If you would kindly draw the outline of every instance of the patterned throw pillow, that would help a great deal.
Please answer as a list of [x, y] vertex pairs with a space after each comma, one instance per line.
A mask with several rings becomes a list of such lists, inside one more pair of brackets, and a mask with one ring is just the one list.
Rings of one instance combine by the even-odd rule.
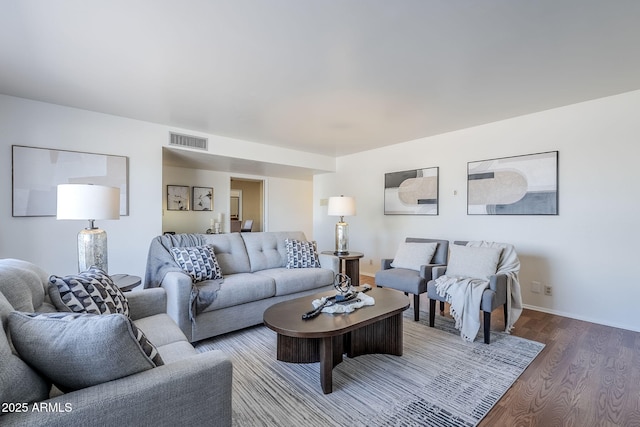
[[319, 268], [320, 264], [318, 256], [317, 245], [315, 241], [303, 241], [292, 239], [285, 239], [285, 243], [287, 255], [287, 261], [286, 268], [290, 269], [295, 268]]
[[171, 247], [171, 254], [180, 267], [191, 277], [194, 283], [206, 280], [219, 279], [223, 278], [221, 270], [211, 245], [203, 245], [205, 246], [182, 247]]
[[128, 316], [129, 312], [128, 301], [122, 292], [114, 283], [107, 273], [94, 266], [88, 270], [75, 275], [60, 277], [54, 275], [50, 276], [49, 296], [58, 311], [95, 314], [108, 314], [119, 313]]
[[12, 312], [9, 316], [8, 324], [14, 346], [21, 358], [51, 381], [61, 390], [67, 392], [110, 381], [150, 369], [164, 364], [157, 350], [128, 317], [122, 314], [99, 315], [74, 313], [32, 313]]

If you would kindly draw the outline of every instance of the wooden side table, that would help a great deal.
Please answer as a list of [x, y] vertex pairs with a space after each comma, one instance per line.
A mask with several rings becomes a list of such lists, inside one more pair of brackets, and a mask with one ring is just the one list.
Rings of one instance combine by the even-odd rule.
[[125, 292], [130, 291], [136, 287], [141, 284], [141, 277], [137, 276], [125, 274], [115, 274], [110, 276], [114, 283], [121, 291]]
[[364, 253], [350, 251], [348, 254], [335, 254], [334, 251], [323, 251], [322, 254], [334, 255], [339, 258], [339, 272], [347, 275], [351, 280], [352, 287], [359, 286], [359, 259], [364, 257]]

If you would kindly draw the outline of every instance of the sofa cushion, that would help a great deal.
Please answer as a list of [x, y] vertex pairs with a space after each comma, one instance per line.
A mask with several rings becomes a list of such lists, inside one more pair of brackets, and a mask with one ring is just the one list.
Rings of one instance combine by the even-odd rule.
[[[181, 341], [187, 341], [185, 335], [169, 315], [165, 313], [161, 313], [139, 319], [134, 321], [135, 325], [144, 333], [148, 340], [154, 344], [158, 350], [165, 345]], [[160, 354], [163, 356], [161, 351]]]
[[[49, 397], [50, 384], [16, 355], [15, 355], [7, 338], [5, 329], [0, 328], [0, 402], [31, 402], [44, 400]], [[0, 294], [0, 314], [4, 324], [10, 313], [14, 310], [1, 292]]]
[[179, 362], [185, 359], [197, 354], [196, 350], [187, 340], [175, 342], [161, 346], [157, 346], [157, 348], [162, 357], [165, 364], [169, 364]]
[[42, 311], [41, 307], [47, 300], [45, 292], [48, 286], [48, 274], [43, 270], [37, 266], [29, 262], [21, 260], [8, 258], [6, 259], [0, 259], [0, 291], [6, 298], [14, 310], [33, 312], [36, 311]]
[[87, 270], [76, 275], [70, 275], [63, 277], [52, 275], [49, 279], [49, 295], [56, 308], [60, 311], [77, 313], [106, 314], [120, 313], [128, 316], [129, 310], [127, 299], [106, 272], [96, 267], [92, 267]]
[[218, 263], [212, 246], [208, 245], [203, 246], [181, 247], [171, 247], [171, 254], [180, 267], [191, 277], [194, 283], [200, 282], [205, 280], [218, 279], [222, 279], [222, 275], [220, 267]]
[[206, 243], [212, 246], [223, 275], [242, 273], [246, 273], [250, 272], [250, 263], [245, 244], [239, 233], [227, 233], [223, 234], [211, 234], [203, 235]]
[[238, 274], [226, 276], [224, 281], [220, 286], [216, 299], [208, 306], [201, 311], [206, 312], [211, 311], [246, 303], [268, 298], [273, 297], [276, 291], [274, 280], [272, 278], [257, 274], [247, 273]]
[[47, 314], [12, 312], [9, 317], [9, 326], [13, 343], [20, 357], [51, 381], [62, 391], [72, 391], [113, 380], [140, 372], [164, 364], [156, 349], [127, 316], [120, 314], [100, 315], [72, 313], [51, 313]]
[[334, 280], [334, 274], [332, 270], [320, 268], [288, 269], [284, 268], [267, 269], [260, 271], [254, 274], [260, 276], [265, 276], [273, 279], [275, 283], [275, 296], [287, 295], [317, 288], [333, 284]]
[[465, 277], [487, 279], [492, 275], [496, 274], [497, 267], [502, 250], [501, 248], [487, 247], [473, 247], [457, 245], [450, 245], [450, 256], [445, 275], [451, 277]]
[[422, 265], [430, 264], [439, 243], [401, 242], [391, 265], [394, 268], [401, 268], [419, 271]]
[[320, 268], [320, 262], [318, 256], [317, 243], [314, 241], [304, 241], [293, 239], [285, 239], [285, 243], [287, 254], [287, 259], [286, 268], [290, 269], [295, 268]]
[[268, 269], [285, 267], [287, 258], [285, 243], [285, 239], [294, 239], [302, 241], [307, 240], [302, 232], [253, 232], [251, 233], [241, 233], [241, 236], [244, 241], [249, 258], [252, 272]]

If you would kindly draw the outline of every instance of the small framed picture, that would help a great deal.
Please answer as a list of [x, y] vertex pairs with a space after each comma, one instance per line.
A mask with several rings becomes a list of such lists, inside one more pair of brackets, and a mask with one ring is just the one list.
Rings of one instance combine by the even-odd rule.
[[167, 210], [175, 210], [184, 211], [189, 210], [189, 186], [171, 185], [167, 185]]
[[209, 187], [195, 187], [194, 185], [193, 189], [192, 206], [192, 210], [197, 211], [213, 211], [213, 188]]

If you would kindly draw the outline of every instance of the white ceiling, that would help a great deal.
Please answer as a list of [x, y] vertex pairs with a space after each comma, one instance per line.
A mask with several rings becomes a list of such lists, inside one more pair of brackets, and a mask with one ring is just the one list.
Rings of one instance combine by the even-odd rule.
[[640, 89], [640, 1], [632, 0], [223, 0], [0, 0], [0, 93], [170, 125], [177, 127], [333, 156], [343, 155], [605, 96]]

